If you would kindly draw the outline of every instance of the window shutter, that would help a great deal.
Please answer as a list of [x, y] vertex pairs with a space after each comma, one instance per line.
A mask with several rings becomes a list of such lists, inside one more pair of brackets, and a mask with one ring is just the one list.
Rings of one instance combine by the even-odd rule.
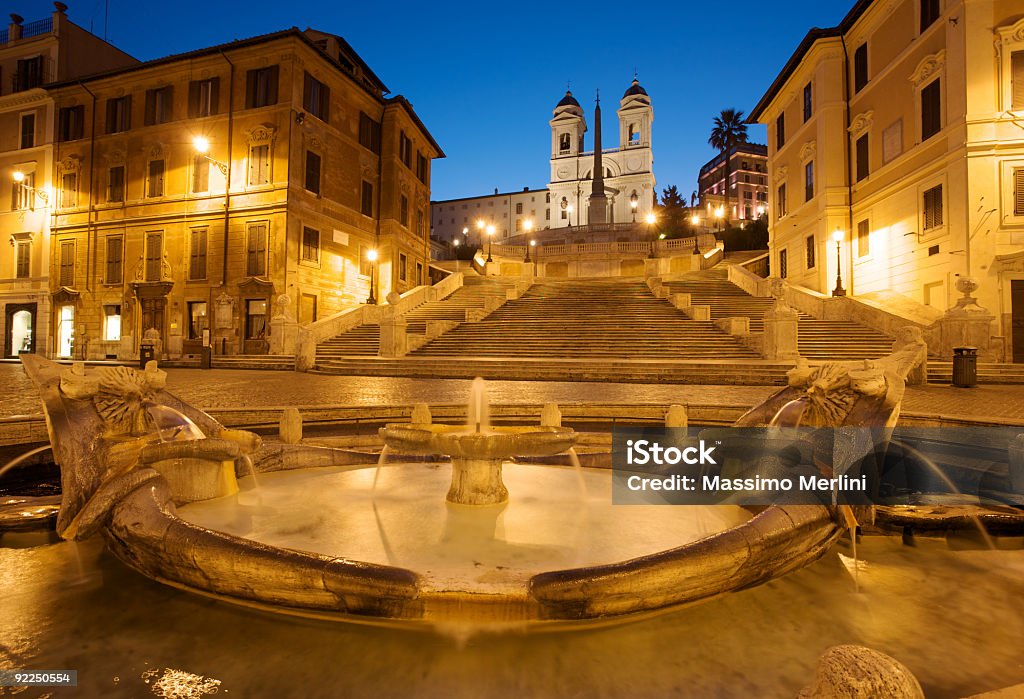
[[115, 129], [116, 99], [108, 99], [106, 105], [106, 133], [109, 134], [114, 133]]
[[1014, 170], [1014, 215], [1024, 215], [1024, 168]]
[[210, 79], [211, 86], [210, 93], [210, 106], [209, 104], [210, 115], [215, 115], [219, 113], [218, 107], [219, 105], [219, 77], [214, 77]]
[[250, 108], [254, 107], [256, 98], [256, 93], [257, 79], [259, 72], [258, 70], [249, 70], [246, 75], [246, 108]]
[[268, 97], [268, 104], [272, 105], [277, 103], [278, 99], [279, 65], [275, 65], [268, 68], [268, 74], [269, 72], [267, 93]]
[[146, 92], [145, 111], [145, 125], [152, 125], [156, 123], [156, 112], [157, 90], [149, 90]]
[[922, 121], [922, 141], [926, 140], [940, 131], [941, 127], [941, 80], [936, 80], [923, 88], [920, 93]]
[[192, 81], [189, 85], [188, 110], [188, 114], [189, 118], [196, 118], [199, 114], [199, 103], [200, 87], [201, 83], [198, 81]]
[[1011, 77], [1012, 85], [1011, 89], [1012, 93], [1011, 108], [1014, 111], [1024, 110], [1024, 51], [1016, 51], [1011, 54]]
[[326, 84], [322, 84], [320, 93], [319, 116], [324, 123], [329, 123], [330, 111], [330, 89]]

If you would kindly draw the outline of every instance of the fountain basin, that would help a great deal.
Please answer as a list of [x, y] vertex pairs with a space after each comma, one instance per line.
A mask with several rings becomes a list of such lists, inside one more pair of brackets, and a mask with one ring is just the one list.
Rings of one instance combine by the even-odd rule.
[[412, 424], [388, 424], [379, 431], [388, 449], [399, 453], [417, 455], [450, 455], [452, 460], [451, 485], [445, 499], [450, 503], [466, 505], [497, 505], [508, 501], [508, 491], [502, 479], [502, 462], [513, 456], [535, 457], [550, 456], [569, 450], [575, 444], [576, 434], [572, 429], [557, 427], [509, 427], [491, 428], [481, 431], [458, 425]]

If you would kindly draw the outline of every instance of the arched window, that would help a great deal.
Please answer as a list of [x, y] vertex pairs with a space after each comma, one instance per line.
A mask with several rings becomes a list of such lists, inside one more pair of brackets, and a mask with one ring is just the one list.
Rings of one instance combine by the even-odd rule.
[[628, 129], [628, 139], [629, 143], [634, 144], [639, 144], [640, 140], [640, 135], [638, 127], [635, 123], [630, 123]]
[[569, 151], [571, 147], [571, 139], [570, 134], [564, 133], [560, 135], [559, 143], [560, 151], [563, 152]]

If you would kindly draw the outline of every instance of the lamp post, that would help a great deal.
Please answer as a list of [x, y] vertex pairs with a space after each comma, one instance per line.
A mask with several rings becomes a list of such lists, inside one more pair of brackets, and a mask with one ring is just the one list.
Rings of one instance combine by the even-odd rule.
[[632, 218], [632, 222], [635, 223], [636, 221], [636, 214], [638, 206], [639, 200], [637, 193], [634, 190], [630, 197], [630, 203]]
[[483, 245], [483, 238], [486, 225], [485, 221], [482, 219], [477, 219], [476, 224], [478, 235], [478, 244], [482, 249]]
[[218, 168], [222, 175], [226, 176], [228, 169], [227, 164], [213, 158], [208, 155], [210, 148], [210, 142], [206, 137], [200, 136], [193, 137], [193, 146], [196, 152]]
[[369, 249], [366, 254], [367, 260], [371, 263], [370, 282], [370, 289], [369, 296], [366, 303], [370, 305], [376, 305], [377, 301], [375, 295], [376, 259], [377, 261], [378, 255], [376, 249]]
[[460, 271], [459, 270], [460, 262], [458, 253], [458, 249], [460, 244], [460, 239], [456, 237], [451, 241], [455, 249], [456, 272]]
[[[12, 174], [12, 178], [17, 185], [23, 190], [42, 200], [45, 207], [49, 204], [49, 196], [47, 192], [26, 183], [26, 176], [24, 172], [16, 169]], [[34, 209], [34, 200], [32, 204], [29, 208]]]
[[[533, 228], [533, 223], [532, 219], [526, 219], [523, 225], [528, 237]], [[530, 240], [528, 245], [526, 247], [526, 254], [524, 262], [530, 262], [530, 246], [534, 241]]]
[[574, 208], [571, 203], [567, 205], [567, 210], [569, 226], [570, 230], [572, 227], [572, 215]]
[[492, 224], [488, 224], [486, 227], [486, 231], [488, 238], [488, 256], [486, 262], [489, 263], [493, 262], [492, 255], [493, 240], [493, 236], [495, 232], [495, 226]]
[[837, 249], [837, 271], [836, 286], [832, 293], [832, 297], [841, 297], [846, 295], [846, 291], [843, 287], [841, 273], [841, 245], [843, 237], [843, 231], [837, 228], [832, 237], [836, 243]]
[[[534, 270], [534, 274], [536, 274], [536, 270], [539, 259], [539, 250], [535, 251], [533, 256]], [[527, 261], [529, 261], [529, 249], [536, 246], [536, 240], [530, 240], [527, 253]]]

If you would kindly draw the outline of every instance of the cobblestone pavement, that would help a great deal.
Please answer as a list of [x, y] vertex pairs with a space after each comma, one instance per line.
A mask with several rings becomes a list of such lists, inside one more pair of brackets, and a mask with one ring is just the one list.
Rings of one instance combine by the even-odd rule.
[[[470, 381], [460, 379], [428, 379], [338, 376], [274, 371], [173, 369], [168, 369], [168, 386], [172, 393], [200, 408], [366, 405], [410, 404], [415, 402], [462, 403], [467, 401]], [[752, 405], [779, 389], [775, 387], [743, 386], [510, 381], [488, 381], [492, 403], [595, 402], [626, 403]], [[963, 416], [1024, 420], [1024, 385], [984, 385], [974, 389], [958, 389], [942, 384], [908, 388], [903, 411], [952, 417]], [[19, 364], [0, 364], [0, 418], [41, 413], [39, 399]]]

